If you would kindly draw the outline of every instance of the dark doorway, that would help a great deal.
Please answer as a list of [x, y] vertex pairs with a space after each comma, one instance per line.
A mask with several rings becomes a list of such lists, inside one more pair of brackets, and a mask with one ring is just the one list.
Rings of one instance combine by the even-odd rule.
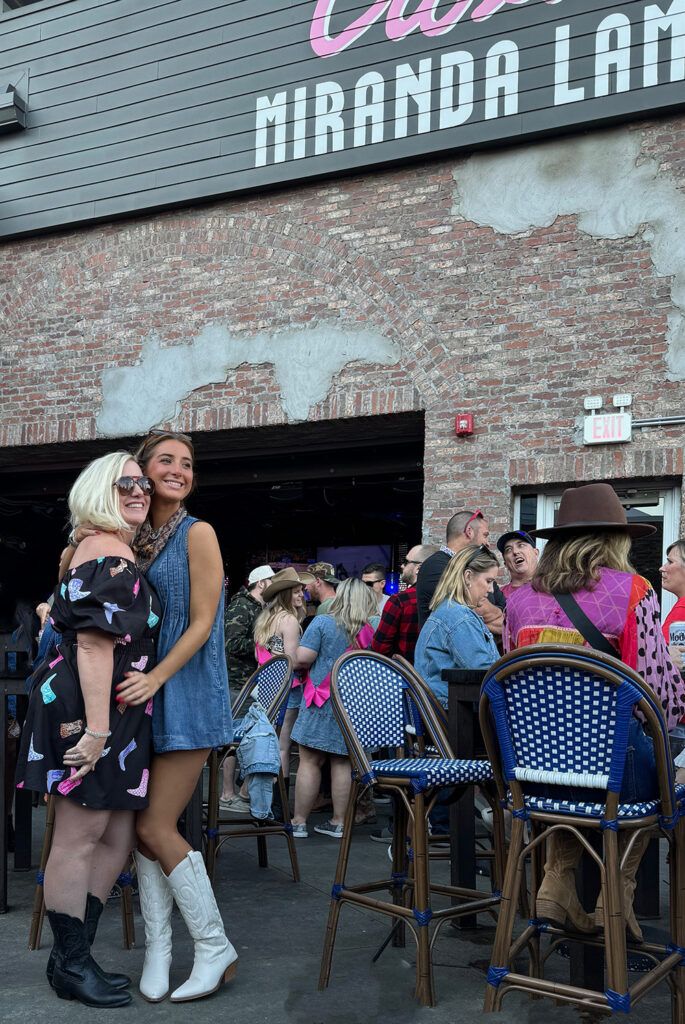
[[[385, 545], [397, 556], [406, 544], [420, 543], [423, 495], [424, 416], [419, 413], [194, 434], [199, 487], [188, 503], [189, 511], [216, 527], [232, 589], [241, 583], [250, 565], [275, 559], [278, 554], [289, 553], [293, 561], [315, 559], [317, 548], [352, 545]], [[67, 492], [82, 467], [95, 457], [117, 448], [134, 449], [136, 438], [126, 438], [4, 449], [0, 456], [0, 616], [5, 621], [18, 598], [41, 600], [54, 588], [59, 554], [67, 539]]]

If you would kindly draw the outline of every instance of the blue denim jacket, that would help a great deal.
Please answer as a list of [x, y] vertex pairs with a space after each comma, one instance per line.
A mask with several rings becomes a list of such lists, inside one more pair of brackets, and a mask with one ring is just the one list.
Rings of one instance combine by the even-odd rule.
[[271, 807], [274, 776], [277, 776], [281, 765], [278, 741], [276, 734], [261, 705], [255, 702], [250, 708], [244, 718], [235, 723], [236, 732], [235, 739], [240, 739], [237, 755], [241, 774], [247, 779], [251, 813], [254, 818], [265, 819], [271, 815]]
[[447, 708], [448, 684], [441, 679], [442, 670], [450, 668], [476, 669], [490, 667], [500, 656], [493, 637], [480, 615], [466, 606], [450, 600], [442, 602], [430, 615], [422, 627], [416, 646], [414, 664], [417, 671], [436, 695], [443, 706]]

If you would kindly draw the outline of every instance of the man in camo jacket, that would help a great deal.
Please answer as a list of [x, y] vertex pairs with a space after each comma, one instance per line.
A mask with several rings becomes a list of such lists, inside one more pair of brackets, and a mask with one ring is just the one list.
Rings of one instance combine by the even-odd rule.
[[225, 652], [231, 693], [233, 697], [240, 691], [249, 677], [257, 668], [253, 632], [255, 621], [264, 606], [262, 595], [274, 573], [270, 566], [262, 565], [252, 570], [248, 578], [247, 587], [241, 587], [232, 597], [225, 610]]

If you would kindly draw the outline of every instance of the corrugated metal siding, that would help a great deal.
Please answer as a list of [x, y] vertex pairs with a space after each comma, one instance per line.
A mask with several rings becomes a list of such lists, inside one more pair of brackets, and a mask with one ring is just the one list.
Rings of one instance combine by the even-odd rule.
[[[28, 129], [0, 137], [0, 237], [4, 237], [199, 199], [432, 152], [558, 129], [560, 115], [582, 125], [683, 102], [683, 82], [583, 102], [563, 111], [549, 109], [549, 23], [574, 14], [581, 20], [608, 9], [642, 11], [645, 3], [595, 0], [588, 14], [587, 0], [569, 0], [552, 7], [537, 0], [524, 8], [516, 6], [481, 23], [464, 22], [453, 37], [430, 38], [416, 33], [399, 43], [390, 43], [378, 27], [344, 54], [326, 61], [315, 56], [308, 41], [314, 1], [224, 0], [71, 0], [19, 12], [0, 18], [0, 85], [30, 67], [31, 81]], [[419, 58], [469, 45], [481, 59], [491, 41], [503, 38], [511, 25], [525, 43], [528, 80], [520, 114], [419, 135], [414, 121], [405, 139], [385, 137], [381, 143], [313, 156], [311, 121], [307, 121], [308, 157], [255, 168], [255, 97], [292, 88], [333, 78], [347, 91], [370, 66], [390, 75], [399, 61], [410, 61], [416, 70]], [[335, 9], [358, 12], [372, 5], [361, 0], [343, 0]], [[591, 62], [592, 33], [579, 40], [581, 62]], [[482, 76], [476, 83], [477, 94], [484, 89]], [[431, 88], [436, 93], [437, 67]]]

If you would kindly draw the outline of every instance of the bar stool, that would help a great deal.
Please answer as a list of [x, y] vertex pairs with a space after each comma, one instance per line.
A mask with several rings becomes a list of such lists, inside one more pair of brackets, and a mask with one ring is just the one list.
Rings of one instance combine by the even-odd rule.
[[[366, 650], [344, 653], [332, 669], [331, 690], [334, 713], [345, 738], [352, 763], [352, 787], [346, 811], [322, 958], [319, 989], [329, 984], [333, 952], [341, 908], [346, 902], [402, 921], [412, 931], [417, 947], [416, 998], [425, 1005], [435, 1005], [431, 950], [438, 931], [447, 919], [493, 911], [499, 902], [499, 891], [490, 894], [431, 882], [428, 849], [428, 816], [441, 788], [477, 783], [493, 778], [487, 760], [454, 760], [447, 739], [433, 710], [411, 676], [398, 663]], [[393, 793], [396, 811], [392, 847], [393, 859], [391, 877], [354, 886], [346, 881], [356, 801], [362, 788], [375, 784]], [[415, 756], [412, 740], [408, 742], [405, 727], [410, 720], [408, 709], [409, 697], [418, 710], [427, 747], [435, 747], [438, 756]], [[503, 868], [503, 820], [498, 804], [493, 810], [496, 832], [498, 872]], [[403, 756], [370, 761], [367, 750], [396, 747]], [[430, 904], [433, 893], [459, 900], [459, 904], [435, 911]], [[377, 899], [372, 893], [385, 890], [390, 893], [390, 900]]]
[[[28, 945], [29, 950], [35, 950], [40, 948], [45, 911], [44, 892], [43, 886], [45, 869], [52, 844], [54, 828], [55, 806], [55, 796], [47, 796], [45, 831], [41, 853], [39, 869], [37, 873]], [[124, 949], [132, 949], [135, 945], [135, 931], [132, 896], [132, 860], [125, 871], [119, 876], [116, 883], [121, 891], [121, 905], [123, 940]]]
[[[206, 866], [209, 877], [213, 881], [217, 853], [226, 840], [245, 837], [257, 838], [259, 867], [268, 867], [267, 837], [275, 835], [284, 836], [287, 843], [294, 882], [300, 881], [299, 864], [288, 809], [288, 798], [282, 768], [278, 773], [277, 784], [284, 821], [269, 819], [264, 823], [248, 816], [220, 819], [219, 799], [220, 787], [219, 783], [221, 768], [226, 757], [235, 756], [241, 737], [237, 733], [232, 742], [224, 747], [212, 751], [208, 760], [209, 770], [208, 795], [204, 833]], [[256, 690], [256, 699], [263, 708], [271, 724], [278, 728], [284, 718], [293, 675], [292, 660], [285, 655], [275, 655], [256, 670], [247, 681], [237, 697], [232, 712], [235, 721], [245, 712]]]
[[[674, 786], [668, 736], [659, 702], [643, 680], [616, 658], [572, 645], [538, 645], [519, 649], [499, 660], [487, 673], [482, 688], [480, 719], [486, 745], [504, 802], [513, 814], [512, 836], [484, 1006], [486, 1012], [501, 1010], [503, 995], [516, 988], [536, 997], [543, 995], [590, 1010], [626, 1013], [662, 979], [667, 979], [672, 991], [672, 1024], [685, 1024], [685, 786]], [[517, 895], [527, 856], [531, 855], [531, 906], [535, 900], [542, 869], [541, 848], [549, 834], [558, 832], [571, 833], [599, 867], [605, 922], [604, 935], [589, 935], [531, 918], [518, 938], [513, 942]], [[627, 944], [621, 872], [641, 834], [663, 835], [670, 846], [670, 942]], [[657, 765], [658, 795], [650, 801], [619, 803], [630, 721], [637, 708], [653, 741]], [[606, 990], [602, 992], [544, 979], [543, 968], [549, 953], [568, 938], [604, 950], [606, 957]], [[627, 975], [627, 947], [638, 951], [655, 965], [629, 987]], [[516, 956], [527, 948], [530, 955], [530, 975], [511, 969]], [[587, 831], [601, 834], [603, 851], [600, 858], [586, 838]], [[540, 936], [550, 935], [550, 951], [541, 956]], [[529, 822], [532, 830], [529, 846], [524, 847], [524, 829]], [[627, 837], [622, 856], [619, 851], [619, 834]], [[577, 788], [588, 791], [589, 797], [578, 799]]]

